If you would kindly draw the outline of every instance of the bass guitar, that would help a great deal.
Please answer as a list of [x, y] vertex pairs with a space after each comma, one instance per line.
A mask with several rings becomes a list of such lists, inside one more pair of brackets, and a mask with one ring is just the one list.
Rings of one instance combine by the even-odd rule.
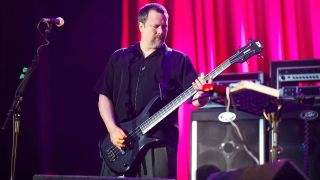
[[[104, 161], [109, 168], [113, 171], [119, 174], [128, 175], [133, 172], [135, 166], [140, 162], [139, 157], [143, 156], [147, 149], [149, 145], [158, 141], [158, 139], [147, 137], [145, 134], [160, 122], [167, 116], [193, 95], [196, 93], [196, 90], [191, 86], [183, 92], [154, 114], [150, 114], [149, 111], [152, 106], [157, 100], [158, 97], [154, 97], [137, 117], [127, 122], [118, 125], [127, 133], [127, 137], [125, 141], [126, 148], [120, 149], [113, 145], [108, 135], [99, 143], [100, 152]], [[231, 65], [236, 63], [240, 63], [244, 62], [249, 58], [256, 54], [259, 54], [262, 50], [263, 46], [259, 41], [255, 40], [250, 40], [250, 43], [236, 51], [233, 55], [204, 77], [205, 80], [213, 79]]]

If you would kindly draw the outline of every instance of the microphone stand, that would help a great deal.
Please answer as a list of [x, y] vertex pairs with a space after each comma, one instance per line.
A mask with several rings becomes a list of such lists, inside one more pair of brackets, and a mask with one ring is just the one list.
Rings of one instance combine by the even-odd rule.
[[38, 67], [39, 61], [39, 57], [40, 49], [50, 44], [47, 38], [47, 35], [50, 31], [51, 33], [52, 25], [47, 23], [46, 22], [46, 26], [45, 33], [42, 33], [40, 29], [40, 25], [42, 21], [39, 21], [37, 27], [37, 28], [43, 39], [43, 42], [39, 46], [35, 55], [32, 60], [32, 65], [28, 68], [24, 67], [23, 72], [20, 76], [21, 81], [17, 88], [15, 92], [15, 96], [13, 100], [12, 104], [7, 114], [7, 117], [2, 127], [2, 130], [6, 130], [7, 125], [10, 120], [12, 119], [13, 123], [13, 128], [12, 126], [13, 134], [13, 138], [12, 147], [11, 158], [10, 179], [13, 180], [15, 179], [16, 157], [17, 157], [16, 151], [17, 153], [18, 137], [20, 129], [21, 115], [21, 104], [23, 100], [23, 95], [25, 88], [27, 85], [30, 79], [32, 74], [36, 69]]

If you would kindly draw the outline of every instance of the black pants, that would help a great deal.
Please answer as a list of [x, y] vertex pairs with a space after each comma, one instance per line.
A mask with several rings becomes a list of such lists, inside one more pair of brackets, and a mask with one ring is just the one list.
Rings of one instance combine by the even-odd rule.
[[[162, 146], [163, 147], [157, 147], [149, 149], [144, 157], [141, 162], [136, 173], [137, 174], [132, 176], [136, 177], [159, 178], [172, 178], [176, 179], [176, 171], [177, 157], [177, 153], [176, 148]], [[113, 172], [108, 168], [104, 162], [103, 161], [100, 175], [103, 176], [121, 176], [121, 174], [117, 174]]]

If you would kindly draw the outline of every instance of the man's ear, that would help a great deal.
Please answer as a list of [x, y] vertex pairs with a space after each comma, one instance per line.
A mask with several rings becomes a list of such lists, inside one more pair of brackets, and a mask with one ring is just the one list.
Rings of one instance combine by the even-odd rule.
[[143, 32], [144, 24], [141, 22], [139, 22], [139, 30], [141, 34]]

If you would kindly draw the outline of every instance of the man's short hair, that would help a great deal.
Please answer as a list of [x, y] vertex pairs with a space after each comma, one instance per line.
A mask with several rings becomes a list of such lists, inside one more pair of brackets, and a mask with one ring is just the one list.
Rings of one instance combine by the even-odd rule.
[[148, 4], [147, 4], [140, 9], [138, 15], [138, 23], [140, 23], [140, 22], [144, 24], [146, 22], [148, 15], [148, 14], [150, 10], [154, 10], [160, 13], [165, 15], [168, 20], [169, 16], [167, 10], [166, 11], [165, 7], [160, 4], [156, 3], [150, 3]]

